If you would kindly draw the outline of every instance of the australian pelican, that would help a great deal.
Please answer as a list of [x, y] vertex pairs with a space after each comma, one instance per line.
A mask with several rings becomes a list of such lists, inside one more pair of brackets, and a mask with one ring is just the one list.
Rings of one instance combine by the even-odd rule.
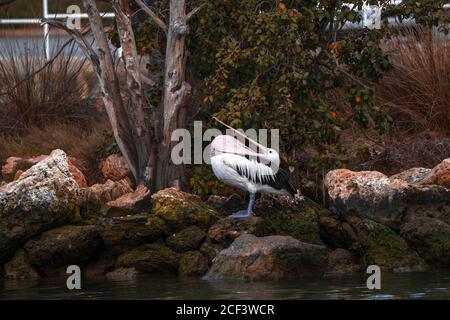
[[219, 122], [234, 132], [254, 145], [257, 152], [251, 149], [234, 137], [227, 135], [221, 135], [216, 137], [211, 144], [211, 164], [214, 173], [219, 180], [227, 184], [249, 192], [249, 199], [248, 208], [234, 213], [232, 217], [239, 218], [249, 217], [252, 213], [252, 210], [255, 200], [256, 193], [270, 193], [295, 196], [296, 192], [295, 188], [290, 184], [288, 173], [279, 167], [280, 163], [280, 158], [277, 151], [263, 146], [242, 133], [225, 124], [219, 120], [214, 118]]

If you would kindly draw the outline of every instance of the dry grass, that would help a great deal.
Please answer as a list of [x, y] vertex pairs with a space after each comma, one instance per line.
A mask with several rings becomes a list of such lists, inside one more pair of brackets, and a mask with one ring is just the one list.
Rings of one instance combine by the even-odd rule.
[[70, 156], [74, 157], [80, 160], [83, 167], [82, 169], [88, 179], [88, 184], [93, 184], [102, 180], [98, 167], [99, 158], [101, 157], [101, 149], [105, 144], [105, 132], [110, 132], [109, 123], [104, 119], [98, 121], [88, 130], [69, 124], [57, 124], [49, 125], [42, 129], [35, 127], [28, 129], [26, 133], [20, 136], [0, 136], [0, 163], [2, 163], [10, 156], [28, 157], [45, 154], [49, 154], [53, 149], [62, 149]]
[[20, 44], [18, 39], [5, 42], [6, 43], [0, 50], [0, 92], [5, 93], [0, 95], [0, 133], [18, 134], [30, 127], [45, 128], [48, 124], [59, 123], [73, 123], [80, 125], [84, 123], [91, 117], [94, 110], [95, 99], [90, 89], [94, 87], [92, 82], [94, 79], [88, 71], [88, 64], [85, 60], [74, 55], [75, 46], [69, 46], [54, 62], [38, 73], [35, 72], [43, 67], [45, 63], [37, 43], [33, 41], [29, 41], [27, 46]]
[[413, 29], [408, 29], [386, 43], [386, 49], [390, 56], [393, 66], [393, 70], [385, 76], [376, 92], [378, 103], [391, 107], [397, 126], [414, 132], [435, 131], [450, 133], [450, 43], [447, 36], [433, 34], [429, 29], [421, 27]]

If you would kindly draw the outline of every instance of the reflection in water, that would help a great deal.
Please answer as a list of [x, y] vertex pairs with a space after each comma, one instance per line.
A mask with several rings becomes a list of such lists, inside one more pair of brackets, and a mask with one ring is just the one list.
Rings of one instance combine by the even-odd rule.
[[409, 299], [450, 299], [450, 272], [426, 272], [422, 273], [383, 273], [382, 278], [382, 290], [371, 291], [366, 288], [366, 274], [361, 274], [343, 277], [326, 278], [322, 277], [307, 277], [293, 281], [248, 282], [242, 281], [206, 281], [198, 279], [182, 279], [145, 276], [130, 280], [116, 281], [104, 278], [90, 279], [82, 282], [82, 290], [71, 290], [66, 289], [65, 279], [56, 278], [27, 281], [0, 280], [0, 299], [243, 299]]

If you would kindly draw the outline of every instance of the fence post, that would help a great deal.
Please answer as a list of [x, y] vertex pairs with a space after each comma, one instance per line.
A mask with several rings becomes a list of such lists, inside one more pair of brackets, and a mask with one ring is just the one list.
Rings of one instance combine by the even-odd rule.
[[[48, 62], [50, 59], [50, 35], [49, 31], [50, 29], [48, 24], [47, 23], [43, 25], [44, 31], [44, 43], [45, 49], [44, 47], [46, 61], [47, 60]], [[43, 10], [43, 18], [48, 20], [49, 16], [48, 0], [43, 0], [42, 4]]]

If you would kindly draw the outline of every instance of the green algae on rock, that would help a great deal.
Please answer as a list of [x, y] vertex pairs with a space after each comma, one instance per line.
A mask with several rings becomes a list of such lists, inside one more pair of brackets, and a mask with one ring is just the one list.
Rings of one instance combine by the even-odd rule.
[[205, 203], [197, 196], [180, 191], [173, 188], [169, 188], [160, 191], [152, 195], [152, 201], [153, 205], [152, 209], [152, 213], [167, 222], [168, 225], [175, 230], [180, 230], [189, 226], [195, 225], [205, 230], [215, 222], [219, 217], [217, 211]]
[[320, 235], [319, 224], [319, 218], [326, 210], [307, 198], [295, 199], [285, 197], [265, 196], [258, 200], [255, 206], [255, 211], [259, 218], [252, 233], [259, 237], [271, 235], [281, 235], [290, 236], [303, 242], [322, 245], [323, 243]]

